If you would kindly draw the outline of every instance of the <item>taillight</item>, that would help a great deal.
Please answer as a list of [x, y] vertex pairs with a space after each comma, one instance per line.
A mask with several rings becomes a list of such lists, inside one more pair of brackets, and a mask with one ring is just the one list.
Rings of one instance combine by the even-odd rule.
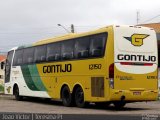
[[114, 78], [114, 63], [112, 63], [109, 67], [109, 78]]
[[114, 63], [112, 63], [109, 67], [109, 84], [112, 89], [114, 88]]

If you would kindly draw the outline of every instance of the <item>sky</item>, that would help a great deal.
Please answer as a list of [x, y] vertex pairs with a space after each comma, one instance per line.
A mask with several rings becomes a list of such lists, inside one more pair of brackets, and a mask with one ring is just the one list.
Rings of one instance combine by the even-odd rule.
[[139, 24], [149, 23], [154, 22], [160, 22], [160, 0], [0, 0], [0, 53], [6, 52], [13, 47], [21, 45], [30, 44], [39, 40], [50, 38], [58, 35], [62, 35], [68, 33], [62, 28], [56, 24], [60, 24], [70, 31], [70, 25], [73, 24], [77, 33], [95, 29], [109, 25], [117, 24], [120, 25], [125, 24], [129, 25], [133, 25], [137, 24], [137, 10], [139, 14]]

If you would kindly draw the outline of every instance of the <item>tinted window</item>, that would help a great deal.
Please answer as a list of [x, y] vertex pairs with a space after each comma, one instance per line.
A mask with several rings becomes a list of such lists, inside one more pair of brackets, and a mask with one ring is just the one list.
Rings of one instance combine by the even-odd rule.
[[15, 51], [15, 55], [13, 65], [21, 65], [23, 62], [23, 49], [19, 50], [17, 50]]
[[44, 46], [39, 46], [35, 47], [35, 52], [34, 59], [35, 57], [35, 62], [42, 62], [46, 61], [46, 45], [42, 45]]
[[62, 52], [61, 56], [63, 60], [73, 59], [74, 57], [73, 53], [74, 51], [74, 40], [69, 40], [67, 41], [63, 41], [62, 43], [61, 50], [61, 54]]
[[53, 43], [48, 45], [47, 46], [47, 61], [57, 61], [61, 59], [60, 56], [60, 52], [61, 54], [60, 50], [61, 52], [60, 43]]
[[75, 57], [78, 58], [87, 58], [89, 55], [89, 48], [90, 44], [89, 37], [81, 37], [83, 38], [79, 38], [76, 40], [75, 47]]
[[8, 53], [6, 61], [6, 65], [9, 66], [11, 65], [13, 55], [13, 51], [12, 51], [8, 52]]
[[24, 49], [23, 56], [23, 63], [26, 64], [33, 63], [34, 61], [34, 47], [30, 48]]
[[99, 57], [103, 56], [105, 48], [106, 37], [106, 33], [101, 34], [95, 35], [94, 35], [90, 37], [90, 56], [93, 57]]

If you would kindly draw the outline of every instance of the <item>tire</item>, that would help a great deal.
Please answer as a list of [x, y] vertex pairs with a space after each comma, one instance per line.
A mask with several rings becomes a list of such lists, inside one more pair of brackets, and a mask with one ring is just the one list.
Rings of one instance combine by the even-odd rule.
[[66, 86], [62, 88], [61, 94], [62, 102], [64, 106], [68, 107], [72, 106], [72, 94], [71, 94], [69, 89], [68, 86]]
[[113, 102], [114, 105], [116, 109], [120, 109], [125, 108], [123, 107], [127, 104], [123, 101], [116, 101], [118, 102]]
[[74, 94], [75, 98], [75, 102], [76, 106], [81, 108], [85, 107], [87, 103], [84, 101], [84, 93], [81, 87], [77, 87], [75, 91], [75, 96]]
[[19, 93], [19, 89], [17, 85], [14, 90], [15, 99], [19, 101], [23, 100], [23, 96], [20, 96]]

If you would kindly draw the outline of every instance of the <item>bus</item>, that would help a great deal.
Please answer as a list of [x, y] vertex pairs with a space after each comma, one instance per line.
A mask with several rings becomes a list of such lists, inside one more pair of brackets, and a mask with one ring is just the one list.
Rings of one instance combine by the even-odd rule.
[[115, 25], [105, 27], [92, 31], [81, 33], [72, 33], [62, 36], [60, 36], [36, 42], [31, 45], [16, 47], [10, 50], [7, 57], [5, 72], [5, 94], [13, 94], [16, 100], [21, 100], [25, 97], [29, 96], [34, 97], [38, 97], [61, 100], [64, 106], [71, 106], [84, 107], [89, 103], [94, 103], [97, 105], [103, 105], [114, 104], [115, 108], [120, 108], [124, 107], [126, 103], [144, 101], [155, 101], [158, 97], [158, 69], [157, 41], [155, 31], [150, 28], [137, 26]]

